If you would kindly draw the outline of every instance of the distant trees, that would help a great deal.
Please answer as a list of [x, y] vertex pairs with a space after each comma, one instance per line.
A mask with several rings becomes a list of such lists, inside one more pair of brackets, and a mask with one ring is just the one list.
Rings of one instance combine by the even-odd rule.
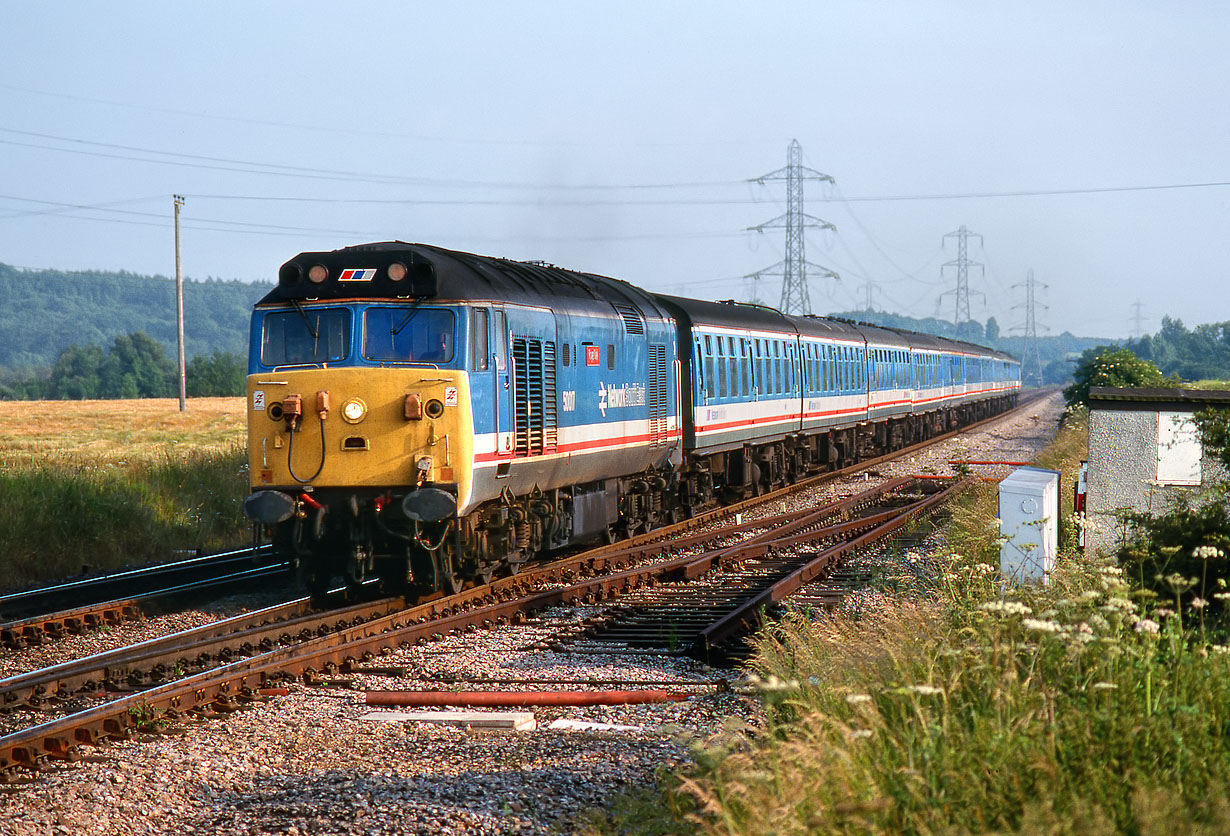
[[[91, 399], [173, 397], [178, 394], [177, 369], [161, 344], [142, 331], [116, 337], [108, 352], [96, 345], [72, 345], [61, 351], [48, 377], [14, 381], [0, 387], [0, 399]], [[186, 367], [186, 383], [189, 396], [235, 396], [243, 393], [247, 365], [241, 355], [216, 350], [211, 354], [194, 357]]]
[[237, 354], [215, 350], [210, 356], [198, 355], [187, 364], [186, 373], [187, 394], [191, 397], [241, 396], [244, 392], [247, 369], [244, 358]]
[[178, 393], [176, 365], [167, 357], [161, 344], [141, 331], [132, 334], [118, 336], [106, 358], [100, 366], [98, 396], [109, 398], [168, 397]]
[[1163, 317], [1161, 330], [1155, 335], [1146, 336], [1127, 344], [1139, 357], [1152, 361], [1164, 374], [1175, 374], [1187, 381], [1230, 378], [1230, 322], [1214, 323], [1196, 326], [1192, 331], [1185, 328], [1181, 320]]

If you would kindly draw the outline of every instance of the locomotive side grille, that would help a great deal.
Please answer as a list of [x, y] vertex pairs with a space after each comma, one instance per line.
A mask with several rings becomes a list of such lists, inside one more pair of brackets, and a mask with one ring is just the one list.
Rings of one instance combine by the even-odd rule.
[[514, 456], [527, 456], [555, 452], [557, 445], [557, 427], [555, 343], [535, 339], [514, 337], [512, 343], [512, 356], [514, 365], [513, 406]]
[[612, 303], [613, 308], [619, 313], [623, 320], [626, 334], [633, 335], [643, 335], [645, 332], [643, 319], [641, 313], [635, 308], [629, 305], [623, 304]]
[[665, 345], [651, 344], [649, 348], [649, 411], [651, 448], [665, 445], [667, 432], [668, 377]]

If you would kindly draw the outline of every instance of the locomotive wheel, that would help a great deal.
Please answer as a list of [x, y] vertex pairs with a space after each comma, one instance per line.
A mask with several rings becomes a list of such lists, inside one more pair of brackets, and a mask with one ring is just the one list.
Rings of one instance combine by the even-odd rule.
[[435, 588], [448, 594], [458, 594], [464, 587], [464, 580], [459, 570], [455, 556], [444, 547], [431, 553], [431, 560], [435, 577]]

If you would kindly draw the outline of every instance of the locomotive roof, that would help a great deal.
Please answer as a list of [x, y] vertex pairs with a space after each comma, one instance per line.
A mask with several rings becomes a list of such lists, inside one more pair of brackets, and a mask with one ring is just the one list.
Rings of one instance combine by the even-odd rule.
[[[419, 300], [460, 300], [505, 301], [556, 307], [564, 299], [632, 307], [649, 316], [665, 316], [650, 294], [627, 282], [605, 276], [568, 270], [543, 263], [523, 262], [450, 250], [434, 246], [396, 241], [358, 245], [325, 252], [304, 252], [291, 259], [280, 268], [278, 284], [257, 305], [285, 304], [294, 301], [358, 299]], [[322, 266], [328, 275], [317, 283], [308, 278], [313, 266]], [[400, 263], [405, 269], [406, 277], [396, 281], [389, 276], [389, 268]]]

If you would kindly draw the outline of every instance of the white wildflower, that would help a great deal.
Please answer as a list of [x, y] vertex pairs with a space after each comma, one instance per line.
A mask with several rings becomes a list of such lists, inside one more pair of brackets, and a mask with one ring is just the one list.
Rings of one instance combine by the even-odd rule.
[[1022, 625], [1029, 630], [1048, 633], [1057, 633], [1061, 632], [1063, 628], [1058, 622], [1051, 620], [1043, 620], [1026, 618], [1022, 621]]
[[1224, 557], [1224, 552], [1215, 546], [1199, 546], [1194, 549], [1192, 553], [1192, 557], [1205, 560], [1220, 558]]
[[1108, 621], [1100, 615], [1094, 613], [1087, 619], [1090, 626], [1099, 631], [1106, 631], [1110, 629], [1110, 625]]
[[912, 691], [921, 695], [939, 695], [944, 693], [942, 689], [934, 686], [923, 684], [908, 686], [908, 690]]
[[1215, 654], [1230, 654], [1230, 646], [1222, 645], [1211, 645], [1209, 649]]
[[1159, 632], [1160, 626], [1157, 622], [1150, 619], [1141, 619], [1135, 622], [1134, 626], [1135, 632], [1144, 633], [1155, 634]]
[[1200, 597], [1194, 597], [1190, 603], [1192, 608], [1198, 610], [1202, 609], [1206, 607], [1208, 602], [1204, 599]]
[[867, 703], [872, 701], [872, 696], [865, 694], [848, 694], [845, 698], [850, 705], [855, 705]]
[[848, 734], [848, 738], [851, 740], [865, 739], [873, 736], [873, 732], [869, 730], [864, 729], [860, 730], [856, 730], [852, 731]]
[[1027, 615], [1032, 614], [1032, 609], [1026, 605], [1022, 603], [1014, 601], [991, 601], [980, 605], [980, 608], [988, 612], [1006, 615]]
[[1090, 687], [1094, 690], [1112, 690], [1117, 689], [1117, 684], [1103, 681], [1095, 683]]
[[1102, 593], [1096, 590], [1086, 590], [1080, 595], [1080, 600], [1084, 602], [1091, 602], [1100, 599], [1102, 595]]

